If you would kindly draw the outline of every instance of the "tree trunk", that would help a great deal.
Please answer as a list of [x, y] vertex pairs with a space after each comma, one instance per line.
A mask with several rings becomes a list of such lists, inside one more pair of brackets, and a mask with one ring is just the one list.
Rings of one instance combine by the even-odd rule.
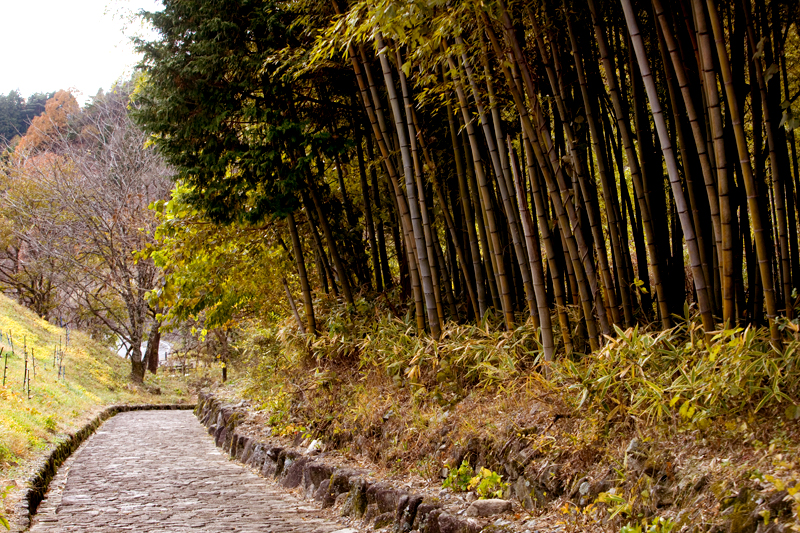
[[152, 325], [149, 333], [146, 353], [144, 362], [147, 368], [151, 373], [156, 374], [159, 363], [159, 350], [161, 335], [160, 327], [161, 323], [155, 320]]
[[[484, 172], [480, 155], [480, 149], [477, 136], [472, 125], [473, 121], [470, 116], [465, 92], [457, 74], [458, 70], [454, 59], [448, 55], [448, 61], [453, 74], [456, 90], [460, 104], [464, 121], [467, 126], [467, 134], [472, 152], [476, 179], [477, 179], [484, 213], [486, 217], [489, 233], [492, 243], [495, 260], [494, 265], [500, 293], [501, 303], [507, 329], [512, 330], [514, 326], [513, 306], [511, 302], [510, 292], [501, 251], [502, 247], [500, 240], [499, 229], [493, 207], [493, 201], [490, 195], [488, 181]], [[470, 69], [468, 63], [465, 56], [465, 68]], [[466, 76], [471, 77], [469, 69]]]
[[299, 330], [303, 335], [306, 331], [296, 306], [295, 301], [292, 295], [288, 284], [284, 276], [281, 280], [286, 292], [287, 300], [290, 306], [293, 315], [298, 325]]
[[728, 166], [724, 134], [724, 128], [716, 77], [711, 39], [709, 35], [702, 0], [693, 0], [694, 19], [697, 36], [700, 63], [703, 73], [703, 82], [708, 118], [710, 125], [714, 148], [714, 159], [717, 173], [716, 180], [719, 204], [720, 228], [720, 258], [722, 270], [721, 278], [722, 298], [722, 313], [723, 323], [732, 326], [736, 320], [735, 309], [736, 305], [734, 280], [735, 276], [734, 245], [738, 243], [734, 226], [734, 213], [732, 209], [729, 186], [730, 180], [730, 170]]
[[[313, 305], [313, 297], [308, 280], [306, 268], [301, 245], [293, 213], [288, 213], [287, 220], [293, 246], [293, 253], [302, 291], [308, 329], [311, 335], [316, 335], [317, 331]], [[290, 303], [294, 308], [294, 302], [289, 292], [288, 285], [284, 280], [287, 293], [290, 298]], [[305, 332], [301, 326], [301, 331]], [[293, 309], [295, 313], [297, 309]]]
[[[631, 280], [627, 279], [622, 260], [622, 252], [619, 221], [620, 217], [619, 207], [614, 188], [612, 184], [613, 177], [609, 177], [610, 169], [610, 162], [606, 161], [602, 131], [595, 118], [596, 112], [595, 103], [590, 95], [581, 53], [573, 27], [571, 19], [567, 16], [567, 23], [576, 71], [581, 89], [586, 115], [594, 148], [604, 199], [608, 229], [611, 236], [612, 249], [617, 259], [615, 263], [623, 309], [625, 327], [632, 325], [632, 315], [629, 289]], [[615, 299], [611, 295], [614, 289], [607, 271], [604, 271], [604, 282], [607, 294], [607, 300], [612, 311], [616, 311]], [[597, 243], [605, 249], [604, 240]], [[596, 243], [599, 238], [595, 236]]]
[[144, 362], [141, 359], [141, 352], [138, 361], [131, 357], [132, 368], [130, 377], [133, 382], [139, 384], [143, 383], [144, 379], [145, 370], [146, 370]]
[[[353, 305], [354, 301], [350, 284], [349, 275], [339, 253], [337, 244], [334, 238], [323, 209], [321, 201], [313, 183], [309, 180], [307, 188], [309, 192], [318, 217], [318, 220], [323, 231], [323, 234], [336, 270], [345, 300], [348, 305]], [[320, 174], [324, 173], [321, 165], [319, 169]]]
[[527, 198], [510, 135], [507, 139], [507, 146], [511, 163], [512, 173], [515, 185], [521, 222], [524, 232], [538, 311], [539, 324], [542, 334], [542, 344], [545, 360], [550, 361], [554, 359], [555, 346], [553, 336], [550, 312], [547, 302], [541, 254], [539, 243], [535, 233], [534, 224], [528, 206]]

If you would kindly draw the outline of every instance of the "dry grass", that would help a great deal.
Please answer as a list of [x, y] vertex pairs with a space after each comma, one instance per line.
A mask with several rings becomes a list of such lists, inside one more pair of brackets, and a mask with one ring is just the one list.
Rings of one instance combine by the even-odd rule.
[[[291, 323], [277, 329], [260, 329], [240, 344], [251, 370], [239, 380], [239, 393], [255, 400], [273, 426], [316, 436], [358, 460], [369, 460], [389, 475], [419, 475], [434, 487], [442, 482], [442, 468], [458, 466], [462, 458], [505, 474], [504, 461], [522, 451], [535, 468], [552, 470], [559, 497], [533, 512], [550, 522], [559, 521], [570, 531], [668, 531], [668, 522], [652, 525], [658, 517], [703, 531], [730, 521], [739, 504], [727, 504], [747, 491], [763, 495], [800, 485], [800, 432], [796, 418], [800, 380], [799, 346], [788, 327], [786, 349], [780, 354], [770, 348], [767, 333], [751, 329], [719, 332], [707, 342], [691, 319], [666, 332], [634, 330], [622, 331], [599, 353], [542, 366], [534, 331], [528, 325], [509, 333], [487, 327], [448, 325], [441, 343], [414, 334], [410, 323], [371, 308], [363, 320], [334, 309], [325, 318], [327, 333], [311, 340], [299, 336]], [[634, 437], [646, 445], [649, 461], [641, 475], [634, 476], [624, 468], [626, 449]], [[605, 480], [620, 500], [580, 502], [576, 492], [582, 481], [599, 483]]]

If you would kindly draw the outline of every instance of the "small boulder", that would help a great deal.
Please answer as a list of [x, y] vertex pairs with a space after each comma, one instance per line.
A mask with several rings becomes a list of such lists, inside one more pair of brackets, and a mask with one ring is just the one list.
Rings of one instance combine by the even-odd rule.
[[241, 451], [237, 458], [246, 465], [252, 453], [255, 443], [254, 439], [247, 437], [243, 437], [244, 441], [244, 446], [241, 447]]
[[281, 485], [287, 488], [292, 489], [297, 487], [302, 483], [304, 472], [304, 465], [309, 461], [309, 457], [299, 457], [290, 463], [288, 457], [285, 464], [289, 465], [283, 471], [281, 482]]
[[421, 504], [423, 500], [422, 496], [416, 495], [403, 495], [398, 502], [397, 513], [395, 524], [395, 533], [406, 533], [412, 530], [413, 525], [419, 505]]
[[265, 455], [265, 451], [263, 443], [255, 443], [252, 449], [252, 452], [245, 463], [254, 468], [261, 470], [264, 463]]
[[374, 520], [380, 513], [375, 503], [367, 505], [363, 518], [364, 524], [371, 524]]
[[483, 500], [476, 500], [470, 505], [465, 514], [471, 517], [487, 517], [511, 511], [512, 507], [511, 501], [499, 499], [487, 499]]
[[[348, 493], [341, 493], [336, 496], [335, 500], [334, 507], [341, 509], [343, 508], [348, 498]], [[346, 516], [343, 513], [342, 516]]]
[[323, 508], [329, 507], [324, 504], [326, 496], [329, 492], [329, 479], [324, 479], [326, 480], [321, 481], [319, 485], [313, 494], [314, 500], [323, 504]]
[[423, 502], [418, 506], [414, 521], [411, 528], [421, 531], [423, 530], [426, 523], [429, 515], [435, 510], [439, 509], [438, 504]]
[[440, 533], [438, 520], [439, 516], [443, 512], [441, 508], [435, 508], [427, 510], [422, 509], [425, 504], [422, 504], [418, 510], [419, 523], [417, 525], [417, 529], [422, 533]]
[[480, 525], [476, 520], [467, 518], [468, 519], [461, 518], [448, 513], [443, 512], [438, 515], [438, 529], [439, 533], [477, 533], [482, 529]]

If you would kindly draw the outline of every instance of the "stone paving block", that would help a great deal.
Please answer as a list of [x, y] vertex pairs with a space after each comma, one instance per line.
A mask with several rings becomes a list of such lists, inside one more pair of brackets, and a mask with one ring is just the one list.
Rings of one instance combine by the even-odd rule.
[[[249, 469], [228, 459], [215, 448], [214, 435], [208, 434], [190, 411], [133, 411], [112, 417], [64, 463], [51, 484], [51, 489], [35, 517], [29, 533], [52, 533], [61, 532], [106, 533], [128, 531], [147, 533], [192, 533], [200, 531], [216, 532], [329, 533], [343, 529], [342, 525], [324, 518], [320, 512], [307, 506], [272, 480], [262, 478]], [[227, 419], [231, 414], [220, 412], [219, 418]], [[238, 444], [244, 448], [243, 438]]]

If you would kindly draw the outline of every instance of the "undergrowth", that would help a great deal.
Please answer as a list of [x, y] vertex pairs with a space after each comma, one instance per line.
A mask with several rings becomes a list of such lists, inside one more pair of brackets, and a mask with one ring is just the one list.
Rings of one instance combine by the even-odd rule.
[[[515, 441], [531, 450], [541, 463], [561, 465], [552, 473], [564, 499], [560, 511], [568, 530], [587, 531], [600, 524], [603, 531], [670, 531], [675, 515], [665, 517], [656, 495], [664, 477], [676, 484], [678, 467], [682, 478], [699, 484], [707, 472], [722, 479], [710, 498], [718, 498], [737, 487], [758, 482], [764, 491], [774, 487], [800, 487], [796, 461], [773, 462], [761, 452], [787, 458], [798, 451], [797, 421], [800, 417], [800, 345], [797, 322], [783, 322], [784, 343], [780, 351], [771, 346], [767, 329], [731, 328], [703, 334], [697, 317], [676, 318], [677, 325], [665, 331], [644, 327], [618, 329], [597, 352], [544, 362], [536, 330], [529, 322], [508, 333], [490, 318], [479, 325], [446, 324], [440, 342], [416, 333], [411, 316], [400, 317], [377, 303], [360, 301], [358, 312], [349, 314], [341, 306], [319, 307], [323, 332], [314, 337], [300, 334], [293, 322], [270, 326], [250, 324], [237, 345], [241, 361], [248, 366], [244, 394], [254, 400], [275, 434], [298, 432], [325, 440], [330, 447], [363, 456], [393, 473], [416, 474], [436, 485], [444, 481], [458, 490], [476, 490], [484, 480], [483, 495], [509, 495], [509, 488], [501, 481], [502, 467], [479, 458], [481, 447], [503, 454]], [[660, 470], [629, 480], [624, 469], [625, 449], [635, 436], [661, 450], [650, 457]], [[619, 491], [580, 507], [567, 498], [586, 476], [609, 476]], [[729, 458], [740, 453], [738, 464], [714, 462], [705, 450], [710, 446], [728, 449]], [[679, 505], [711, 505], [705, 495], [689, 497], [685, 490]], [[724, 507], [696, 515], [715, 517]], [[796, 518], [800, 499], [798, 490], [792, 509]]]
[[427, 335], [417, 335], [410, 314], [400, 319], [378, 305], [360, 301], [361, 313], [348, 314], [340, 305], [323, 310], [326, 331], [315, 337], [304, 336], [290, 323], [270, 328], [249, 327], [238, 347], [255, 368], [252, 393], [279, 386], [289, 394], [328, 387], [345, 374], [363, 382], [368, 375], [380, 375], [383, 385], [405, 391], [421, 403], [432, 402], [445, 406], [459, 401], [475, 390], [498, 391], [517, 379], [534, 379], [547, 389], [570, 392], [566, 397], [576, 408], [602, 411], [607, 420], [634, 418], [655, 422], [670, 420], [694, 424], [702, 428], [711, 418], [755, 415], [766, 410], [782, 409], [785, 418], [800, 418], [800, 343], [797, 323], [784, 322], [785, 342], [782, 351], [774, 350], [767, 330], [749, 327], [728, 329], [703, 334], [697, 317], [680, 318], [677, 326], [664, 330], [636, 327], [623, 330], [617, 327], [599, 351], [586, 355], [576, 354], [545, 363], [535, 328], [528, 322], [507, 333], [488, 320], [479, 325], [447, 323], [438, 342]]

